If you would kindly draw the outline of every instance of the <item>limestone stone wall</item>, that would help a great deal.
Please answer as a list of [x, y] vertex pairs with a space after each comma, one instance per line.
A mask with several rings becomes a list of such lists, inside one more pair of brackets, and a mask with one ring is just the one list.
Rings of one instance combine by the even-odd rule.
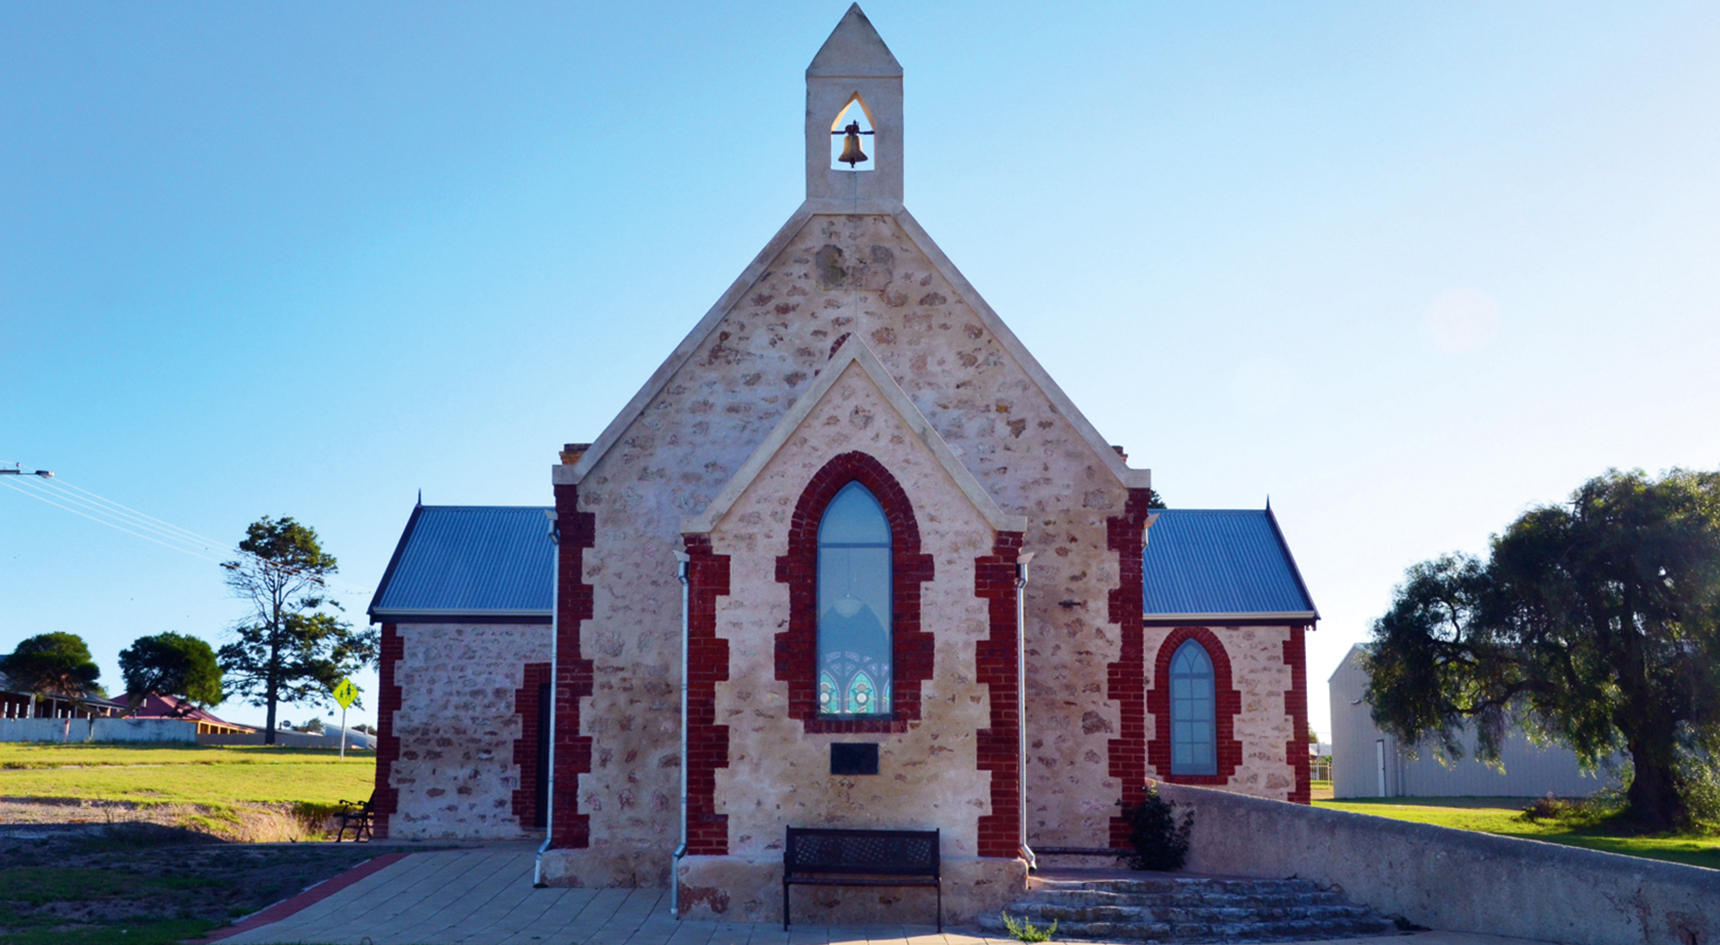
[[[1242, 762], [1222, 789], [1277, 800], [1289, 800], [1297, 777], [1286, 756], [1287, 742], [1295, 739], [1293, 719], [1286, 713], [1285, 695], [1292, 685], [1291, 671], [1284, 661], [1284, 644], [1291, 632], [1288, 627], [1208, 627], [1224, 646], [1231, 668], [1231, 685], [1241, 694], [1241, 710], [1235, 720], [1234, 736], [1242, 743]], [[1145, 633], [1149, 689], [1154, 686], [1155, 660], [1171, 628], [1148, 628]], [[1169, 773], [1154, 770], [1149, 763], [1148, 776], [1162, 779]], [[1149, 709], [1148, 738], [1153, 737], [1155, 718]]]
[[1120, 513], [1127, 494], [1089, 444], [889, 215], [812, 216], [579, 484], [580, 510], [595, 513], [596, 543], [585, 553], [585, 581], [594, 586], [594, 615], [580, 628], [583, 657], [594, 661], [595, 691], [586, 704], [584, 731], [594, 738], [592, 770], [580, 777], [580, 809], [591, 816], [591, 852], [565, 858], [597, 884], [606, 871], [636, 876], [638, 866], [606, 860], [672, 849], [677, 838], [679, 597], [675, 558], [681, 518], [703, 511], [806, 387], [844, 334], [859, 334], [1004, 511], [1029, 517], [1026, 550], [1037, 552], [1028, 597], [1030, 796], [1029, 837], [1040, 844], [1104, 844], [1119, 784], [1107, 775], [1107, 739], [1117, 730], [1117, 708], [1105, 698], [1106, 663], [1117, 659], [1119, 639], [1105, 612], [1106, 593], [1117, 585], [1115, 558], [1106, 548], [1106, 517]]
[[[786, 825], [941, 830], [943, 851], [952, 858], [977, 856], [977, 817], [990, 812], [990, 773], [977, 770], [976, 731], [989, 726], [988, 688], [976, 679], [975, 643], [991, 634], [987, 602], [975, 596], [974, 558], [992, 551], [993, 530], [857, 364], [851, 366], [711, 534], [714, 552], [730, 556], [730, 595], [718, 600], [717, 634], [729, 639], [730, 681], [717, 684], [716, 722], [729, 725], [729, 766], [717, 771], [717, 812], [729, 815], [729, 853], [744, 856], [780, 855]], [[934, 635], [933, 675], [922, 686], [921, 718], [902, 733], [829, 735], [806, 732], [804, 723], [787, 715], [788, 684], [776, 680], [774, 641], [789, 610], [789, 587], [776, 581], [776, 557], [784, 548], [797, 501], [816, 473], [836, 455], [858, 449], [878, 459], [899, 482], [912, 503], [923, 551], [935, 560], [935, 579], [921, 584], [921, 629]], [[879, 775], [837, 778], [829, 774], [831, 742], [877, 742], [880, 746]]]
[[400, 755], [392, 764], [391, 785], [399, 790], [398, 810], [389, 818], [389, 836], [394, 839], [510, 839], [540, 832], [522, 827], [512, 809], [513, 793], [520, 783], [519, 767], [514, 762], [514, 741], [521, 737], [522, 724], [515, 712], [516, 691], [523, 685], [525, 664], [549, 661], [552, 653], [549, 625], [457, 624], [401, 624], [402, 654], [394, 669], [403, 704], [394, 716], [393, 729], [400, 741]]

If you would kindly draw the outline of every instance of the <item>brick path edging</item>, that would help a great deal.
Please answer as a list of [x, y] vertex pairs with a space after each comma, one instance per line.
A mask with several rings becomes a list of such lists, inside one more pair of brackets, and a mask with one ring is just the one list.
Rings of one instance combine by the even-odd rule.
[[190, 940], [187, 945], [206, 945], [266, 925], [280, 921], [314, 904], [407, 857], [411, 853], [387, 853], [368, 860], [334, 877], [311, 886], [298, 894], [251, 915], [232, 925], [212, 932], [206, 937]]

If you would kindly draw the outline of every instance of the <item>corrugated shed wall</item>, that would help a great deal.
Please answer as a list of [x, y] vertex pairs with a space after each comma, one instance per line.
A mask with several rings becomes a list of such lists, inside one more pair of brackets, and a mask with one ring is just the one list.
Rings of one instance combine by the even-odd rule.
[[[1501, 797], [1529, 797], [1546, 795], [1579, 796], [1590, 794], [1616, 781], [1605, 769], [1594, 775], [1584, 775], [1573, 753], [1561, 747], [1536, 748], [1522, 733], [1513, 734], [1502, 750], [1503, 774], [1468, 757], [1449, 768], [1441, 765], [1427, 749], [1412, 761], [1394, 740], [1374, 726], [1367, 703], [1360, 701], [1368, 680], [1359, 663], [1360, 647], [1353, 647], [1329, 680], [1328, 689], [1333, 730], [1333, 782], [1335, 798], [1496, 796]], [[1380, 790], [1383, 744], [1384, 793]], [[1473, 737], [1466, 740], [1466, 752], [1473, 749]]]

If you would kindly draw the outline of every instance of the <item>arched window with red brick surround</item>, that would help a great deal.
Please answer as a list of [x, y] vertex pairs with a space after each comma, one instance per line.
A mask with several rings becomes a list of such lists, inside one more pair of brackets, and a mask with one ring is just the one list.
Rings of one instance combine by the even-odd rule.
[[[853, 733], [906, 731], [908, 721], [920, 719], [921, 684], [933, 674], [933, 637], [920, 629], [920, 584], [933, 578], [932, 557], [920, 552], [920, 537], [912, 506], [900, 484], [876, 458], [856, 450], [836, 456], [812, 477], [797, 503], [789, 531], [787, 553], [777, 558], [777, 581], [789, 585], [789, 628], [776, 635], [775, 677], [789, 685], [789, 716], [801, 720], [808, 732]], [[871, 500], [882, 513], [888, 542], [890, 692], [878, 698], [890, 711], [863, 715], [824, 711], [820, 702], [819, 597], [820, 528], [831, 505], [854, 483], [865, 492], [847, 491], [849, 499]]]
[[[1148, 762], [1160, 779], [1173, 783], [1204, 785], [1226, 785], [1242, 762], [1242, 745], [1235, 737], [1235, 720], [1241, 709], [1241, 693], [1233, 687], [1229, 657], [1218, 637], [1206, 627], [1177, 627], [1159, 647], [1147, 700], [1147, 709], [1153, 718], [1155, 736], [1148, 742]], [[1210, 759], [1195, 746], [1210, 738]], [[1179, 757], [1178, 746], [1185, 749]]]
[[892, 600], [890, 527], [879, 502], [860, 482], [850, 482], [840, 490], [821, 515], [818, 545], [818, 625], [819, 717], [825, 719], [888, 718], [891, 711], [893, 653], [891, 646]]

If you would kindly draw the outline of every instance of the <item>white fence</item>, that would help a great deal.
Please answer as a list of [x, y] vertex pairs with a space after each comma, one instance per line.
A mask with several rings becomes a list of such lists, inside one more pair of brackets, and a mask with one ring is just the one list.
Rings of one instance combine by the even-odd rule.
[[33, 718], [29, 719], [0, 719], [0, 742], [84, 743], [89, 742], [122, 743], [178, 743], [195, 744], [198, 740], [195, 722], [186, 720], [106, 718], [68, 718], [56, 719]]

